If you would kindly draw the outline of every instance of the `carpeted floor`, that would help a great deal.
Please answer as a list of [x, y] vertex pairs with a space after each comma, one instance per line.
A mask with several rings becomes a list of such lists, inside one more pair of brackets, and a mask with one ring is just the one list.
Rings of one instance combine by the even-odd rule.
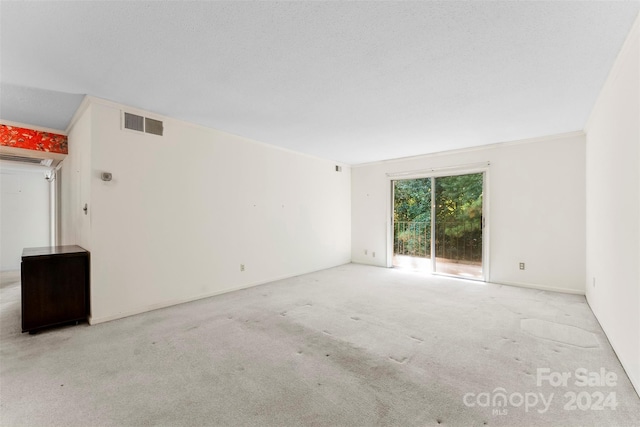
[[352, 264], [94, 326], [82, 325], [58, 328], [32, 335], [20, 333], [20, 290], [18, 274], [3, 275], [0, 296], [0, 426], [113, 426], [180, 425], [317, 426], [640, 426], [640, 401], [583, 297], [421, 275], [401, 271]]

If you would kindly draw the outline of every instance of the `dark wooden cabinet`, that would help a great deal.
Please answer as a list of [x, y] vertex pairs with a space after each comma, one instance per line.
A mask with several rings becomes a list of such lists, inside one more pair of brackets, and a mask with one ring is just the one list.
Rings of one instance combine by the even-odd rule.
[[34, 332], [39, 329], [70, 322], [86, 320], [89, 312], [89, 252], [78, 246], [57, 246], [53, 247], [31, 248], [24, 249], [22, 256], [21, 271], [22, 323], [22, 332]]

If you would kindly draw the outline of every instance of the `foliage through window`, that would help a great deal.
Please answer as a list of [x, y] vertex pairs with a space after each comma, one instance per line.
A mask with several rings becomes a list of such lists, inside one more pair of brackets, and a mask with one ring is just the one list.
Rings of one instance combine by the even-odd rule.
[[431, 178], [394, 181], [394, 254], [431, 258], [431, 219], [432, 212], [431, 207], [432, 199], [435, 204], [435, 244], [437, 257], [457, 261], [482, 262], [482, 229], [483, 173], [434, 178], [435, 188], [433, 190]]

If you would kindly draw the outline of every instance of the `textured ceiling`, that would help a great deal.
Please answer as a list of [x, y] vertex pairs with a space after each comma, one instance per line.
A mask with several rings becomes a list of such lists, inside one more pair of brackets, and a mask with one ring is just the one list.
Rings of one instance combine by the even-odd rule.
[[0, 118], [64, 130], [84, 93], [299, 151], [352, 164], [540, 136], [582, 129], [616, 56], [640, 8], [640, 2], [208, 2], [95, 2], [1, 2], [1, 88]]

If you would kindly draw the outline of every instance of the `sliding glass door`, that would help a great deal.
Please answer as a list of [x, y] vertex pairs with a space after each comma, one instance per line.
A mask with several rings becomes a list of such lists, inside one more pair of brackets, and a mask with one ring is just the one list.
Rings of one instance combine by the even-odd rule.
[[476, 279], [484, 280], [483, 263], [483, 195], [484, 173], [467, 174], [393, 181], [393, 266], [406, 267], [416, 270]]

